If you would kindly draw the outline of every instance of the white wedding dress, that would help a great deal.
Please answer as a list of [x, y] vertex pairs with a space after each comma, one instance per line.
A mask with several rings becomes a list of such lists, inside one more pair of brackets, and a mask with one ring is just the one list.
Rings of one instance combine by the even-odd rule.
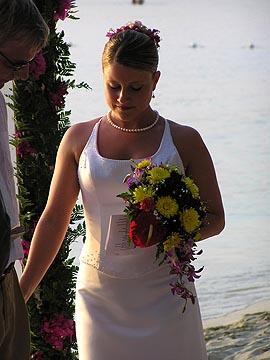
[[[185, 313], [181, 313], [185, 302], [181, 297], [171, 294], [169, 283], [174, 279], [169, 273], [169, 269], [167, 265], [160, 266], [155, 262], [156, 246], [143, 249], [138, 248], [120, 251], [109, 251], [114, 232], [110, 226], [111, 215], [123, 215], [124, 201], [115, 195], [127, 190], [127, 185], [123, 183], [123, 179], [130, 171], [130, 160], [115, 160], [102, 157], [98, 152], [97, 143], [98, 122], [95, 126], [87, 144], [80, 157], [78, 174], [80, 183], [85, 213], [87, 236], [80, 258], [80, 266], [77, 282], [76, 305], [76, 328], [80, 360], [146, 360], [206, 360], [207, 358], [200, 312], [197, 298], [194, 306], [189, 300]], [[165, 162], [183, 167], [182, 161], [173, 143], [168, 122], [166, 120], [164, 132], [159, 149], [152, 157], [153, 163]], [[119, 237], [123, 237], [124, 227], [121, 222]], [[189, 283], [188, 287], [195, 293], [194, 283]]]

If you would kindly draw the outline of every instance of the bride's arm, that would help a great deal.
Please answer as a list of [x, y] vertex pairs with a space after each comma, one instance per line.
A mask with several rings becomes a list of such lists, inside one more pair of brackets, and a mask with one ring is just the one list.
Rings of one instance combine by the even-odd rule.
[[222, 231], [225, 225], [225, 215], [220, 191], [213, 162], [210, 154], [199, 133], [195, 129], [185, 126], [173, 125], [172, 128], [173, 137], [175, 144], [184, 163], [186, 175], [191, 177], [199, 188], [201, 200], [205, 203], [207, 210], [207, 215], [201, 231], [201, 240], [217, 235]]
[[79, 191], [79, 187], [77, 175], [77, 164], [74, 153], [75, 130], [71, 127], [66, 133], [63, 138], [58, 151], [54, 173], [51, 184], [48, 200], [44, 211], [38, 223], [34, 233], [26, 266], [21, 278], [20, 283], [22, 291], [25, 301], [27, 301], [34, 291], [43, 277], [58, 252], [63, 240], [70, 221], [70, 216], [77, 199]]

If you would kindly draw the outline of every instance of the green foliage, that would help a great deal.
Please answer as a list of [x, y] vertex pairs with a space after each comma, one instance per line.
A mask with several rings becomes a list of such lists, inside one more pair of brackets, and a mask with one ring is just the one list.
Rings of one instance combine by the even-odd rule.
[[[26, 249], [30, 242], [37, 222], [46, 204], [57, 152], [61, 140], [65, 132], [70, 126], [69, 117], [72, 112], [65, 110], [65, 97], [68, 93], [68, 89], [83, 88], [90, 89], [86, 83], [76, 84], [72, 77], [76, 68], [75, 64], [70, 61], [70, 46], [64, 40], [64, 31], [57, 32], [54, 16], [62, 0], [36, 0], [36, 4], [50, 28], [50, 34], [49, 41], [41, 56], [45, 59], [46, 67], [42, 69], [42, 59], [37, 61], [36, 68], [39, 72], [37, 77], [34, 70], [30, 68], [30, 78], [26, 81], [14, 81], [13, 94], [9, 96], [11, 101], [9, 105], [14, 112], [14, 117], [16, 132], [11, 142], [16, 148], [17, 160], [15, 171], [18, 184], [18, 197], [20, 208], [20, 221], [25, 227], [26, 231], [23, 237], [23, 242]], [[79, 237], [84, 239], [85, 231], [82, 206], [77, 204], [74, 209], [64, 241], [57, 256], [34, 294], [28, 303], [32, 336], [32, 359], [46, 360], [77, 359], [77, 351], [75, 337], [70, 334], [74, 331], [73, 317], [74, 313], [75, 282], [78, 269], [70, 255], [71, 246]], [[67, 14], [67, 18], [76, 19], [74, 1], [71, 1], [71, 8]], [[62, 331], [66, 331], [59, 344], [55, 339]], [[50, 333], [45, 331], [50, 326]]]

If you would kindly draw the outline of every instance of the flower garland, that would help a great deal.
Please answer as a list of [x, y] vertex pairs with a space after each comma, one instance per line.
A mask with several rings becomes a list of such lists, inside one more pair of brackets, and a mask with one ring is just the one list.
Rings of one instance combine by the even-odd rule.
[[[20, 209], [20, 221], [26, 230], [22, 239], [22, 243], [26, 262], [34, 230], [41, 214], [46, 204], [57, 151], [63, 135], [70, 125], [69, 116], [71, 112], [64, 110], [66, 97], [71, 89], [83, 87], [89, 89], [87, 83], [76, 84], [72, 78], [76, 65], [69, 60], [70, 53], [69, 46], [64, 40], [64, 31], [57, 32], [57, 21], [68, 18], [75, 19], [75, 0], [39, 0], [35, 2], [50, 29], [50, 35], [47, 47], [37, 54], [29, 67], [29, 79], [25, 81], [18, 80], [14, 82], [13, 94], [9, 96], [12, 101], [9, 105], [14, 112], [14, 117], [16, 132], [11, 142], [16, 148], [17, 159], [16, 168], [16, 174], [18, 186], [18, 197]], [[32, 350], [31, 359], [40, 360], [63, 359], [77, 359], [77, 345], [75, 341], [74, 305], [76, 276], [78, 269], [74, 264], [74, 258], [70, 258], [70, 245], [80, 236], [84, 238], [85, 234], [82, 206], [76, 205], [71, 216], [70, 225], [58, 254], [42, 281], [28, 303], [28, 308], [30, 319]]]
[[158, 165], [153, 164], [151, 158], [142, 161], [137, 164], [131, 165], [132, 172], [125, 177], [124, 181], [128, 186], [128, 191], [117, 195], [119, 197], [125, 200], [126, 204], [124, 211], [127, 215], [130, 222], [129, 241], [135, 245], [142, 248], [157, 245], [157, 249], [156, 260], [162, 256], [160, 265], [165, 262], [169, 265], [171, 275], [176, 275], [176, 280], [170, 283], [172, 293], [181, 296], [185, 301], [183, 312], [185, 311], [186, 305], [188, 298], [194, 305], [195, 299], [195, 295], [190, 291], [186, 285], [187, 281], [193, 282], [200, 277], [199, 273], [203, 270], [203, 267], [198, 270], [195, 269], [191, 262], [195, 260], [197, 255], [201, 255], [202, 251], [196, 252], [196, 245], [195, 241], [200, 239], [200, 232], [206, 213], [206, 208], [200, 199], [198, 187], [191, 178], [184, 175], [178, 167], [162, 163]]
[[106, 36], [110, 38], [111, 39], [114, 35], [127, 30], [132, 30], [143, 33], [150, 37], [155, 43], [158, 49], [159, 43], [161, 40], [159, 35], [160, 31], [156, 29], [152, 29], [148, 28], [144, 25], [143, 25], [141, 21], [136, 20], [135, 22], [129, 22], [125, 25], [119, 28], [115, 29], [111, 29], [107, 32]]

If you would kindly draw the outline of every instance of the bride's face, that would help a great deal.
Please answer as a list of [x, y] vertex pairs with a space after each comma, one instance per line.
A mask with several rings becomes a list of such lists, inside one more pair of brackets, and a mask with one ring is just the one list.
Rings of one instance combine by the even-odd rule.
[[152, 97], [152, 93], [154, 90], [159, 79], [160, 73], [156, 72], [154, 75], [150, 72], [143, 70], [136, 69], [119, 64], [115, 64], [104, 68], [103, 74], [104, 78], [104, 90], [107, 103], [113, 114], [114, 118], [127, 120], [129, 118], [131, 119], [138, 116], [150, 107], [149, 106]]

